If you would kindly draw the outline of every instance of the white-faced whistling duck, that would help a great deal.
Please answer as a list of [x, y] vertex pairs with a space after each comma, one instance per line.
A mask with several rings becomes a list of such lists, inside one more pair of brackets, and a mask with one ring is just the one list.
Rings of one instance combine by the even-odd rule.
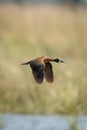
[[36, 82], [40, 84], [43, 82], [45, 76], [46, 81], [50, 83], [52, 83], [54, 80], [53, 72], [52, 68], [52, 64], [50, 62], [64, 63], [64, 61], [62, 59], [58, 58], [51, 58], [44, 56], [45, 57], [41, 57], [37, 58], [25, 63], [20, 64], [23, 65], [30, 65], [30, 66], [32, 70], [33, 76]]

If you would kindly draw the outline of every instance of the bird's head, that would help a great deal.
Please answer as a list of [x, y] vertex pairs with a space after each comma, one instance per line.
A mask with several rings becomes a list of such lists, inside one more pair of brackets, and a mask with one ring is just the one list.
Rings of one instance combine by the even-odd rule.
[[54, 61], [60, 63], [65, 63], [65, 61], [59, 58], [55, 58]]

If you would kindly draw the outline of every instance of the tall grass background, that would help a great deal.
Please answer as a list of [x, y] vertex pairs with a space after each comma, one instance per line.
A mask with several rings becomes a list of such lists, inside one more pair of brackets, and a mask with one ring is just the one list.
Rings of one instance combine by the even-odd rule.
[[[67, 6], [38, 5], [28, 5], [23, 6], [11, 5], [0, 5], [0, 112], [9, 112], [20, 113], [39, 114], [86, 114], [87, 112], [87, 8], [79, 7], [74, 8]], [[53, 64], [53, 68], [55, 80], [53, 84], [49, 84], [45, 81], [40, 85], [36, 84], [32, 76], [31, 69], [27, 66], [25, 67], [20, 65], [21, 63], [32, 59], [40, 56], [44, 56], [44, 55], [52, 57], [59, 57], [66, 61], [66, 64]]]

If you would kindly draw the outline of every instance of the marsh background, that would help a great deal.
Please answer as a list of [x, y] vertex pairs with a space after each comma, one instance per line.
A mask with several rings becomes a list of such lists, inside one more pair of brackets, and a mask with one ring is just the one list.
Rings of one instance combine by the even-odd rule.
[[[5, 1], [1, 1], [0, 8], [0, 113], [9, 113], [34, 114], [45, 114], [49, 115], [53, 114], [70, 115], [83, 115], [87, 114], [87, 10], [86, 1], [67, 1], [63, 3], [58, 2], [49, 4], [49, 1], [45, 3], [37, 1], [31, 1], [30, 3], [26, 2], [21, 4], [21, 0], [19, 1], [8, 1], [10, 2]], [[51, 84], [46, 83], [46, 81], [41, 85], [36, 84], [33, 79], [31, 69], [27, 66], [25, 67], [21, 66], [21, 63], [32, 59], [41, 56], [45, 55], [52, 57], [60, 57], [66, 61], [66, 64], [53, 64], [54, 75], [55, 77], [55, 82]]]

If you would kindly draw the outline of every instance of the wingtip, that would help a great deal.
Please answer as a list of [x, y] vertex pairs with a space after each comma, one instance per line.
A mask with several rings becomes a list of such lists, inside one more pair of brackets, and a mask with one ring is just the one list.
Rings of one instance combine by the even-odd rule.
[[28, 63], [23, 63], [20, 65], [28, 65]]
[[21, 63], [21, 65], [29, 65], [31, 63], [29, 62], [24, 62], [26, 63]]
[[25, 63], [21, 63], [21, 65], [25, 65]]

